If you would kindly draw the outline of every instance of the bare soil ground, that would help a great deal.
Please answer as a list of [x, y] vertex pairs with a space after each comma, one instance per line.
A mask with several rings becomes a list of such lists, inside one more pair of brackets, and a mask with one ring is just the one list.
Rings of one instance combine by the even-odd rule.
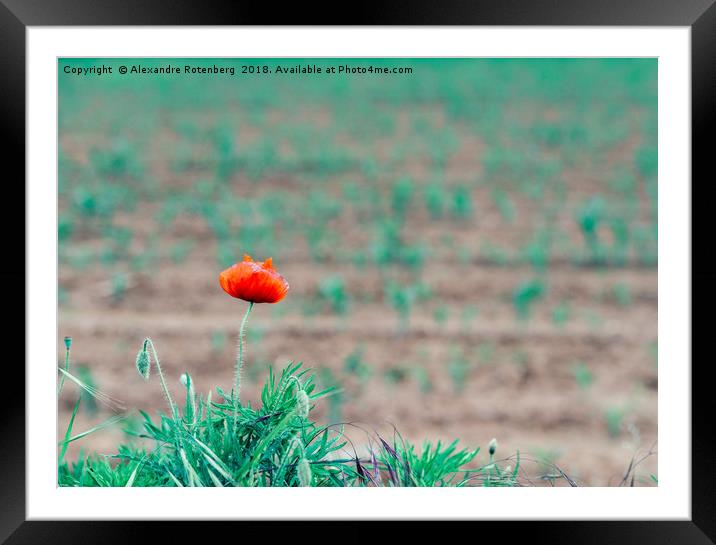
[[[329, 367], [342, 377], [345, 358], [362, 346], [362, 359], [373, 373], [366, 381], [346, 377], [342, 419], [383, 430], [392, 422], [405, 437], [414, 441], [460, 438], [464, 446], [484, 446], [494, 436], [500, 441], [500, 454], [507, 456], [519, 449], [524, 455], [554, 460], [573, 478], [586, 484], [605, 485], [617, 483], [635, 450], [649, 448], [657, 436], [657, 366], [650, 348], [657, 337], [656, 270], [614, 270], [598, 272], [567, 268], [550, 273], [550, 297], [539, 305], [531, 322], [518, 325], [511, 309], [504, 301], [519, 278], [528, 277], [530, 271], [471, 265], [467, 271], [430, 264], [423, 276], [452, 310], [471, 303], [479, 309], [472, 323], [464, 324], [456, 311], [440, 326], [432, 317], [434, 302], [416, 310], [407, 333], [398, 332], [396, 315], [379, 302], [355, 302], [347, 318], [324, 313], [307, 317], [298, 312], [299, 301], [311, 297], [316, 266], [282, 260], [277, 263], [293, 287], [282, 316], [276, 317], [279, 306], [259, 305], [251, 317], [250, 329], [262, 336], [250, 335], [244, 397], [256, 403], [267, 362], [279, 368], [292, 359], [314, 368]], [[201, 266], [165, 265], [157, 273], [138, 278], [122, 303], [113, 308], [102, 288], [102, 274], [66, 275], [72, 306], [61, 310], [59, 332], [73, 335], [73, 362], [89, 367], [99, 387], [131, 408], [165, 410], [157, 383], [145, 383], [134, 371], [134, 358], [144, 335], [152, 336], [177, 399], [184, 395], [177, 377], [186, 370], [194, 377], [197, 391], [205, 393], [217, 386], [231, 388], [235, 334], [245, 305], [224, 295], [214, 275]], [[120, 432], [103, 431], [76, 445], [102, 452], [111, 453]], [[447, 364], [456, 351], [470, 363], [470, 370], [459, 392], [450, 377]], [[577, 315], [560, 327], [552, 322], [549, 311], [567, 296]], [[635, 297], [627, 308], [602, 295], [616, 282], [628, 285]], [[370, 271], [345, 275], [358, 292], [369, 293], [379, 289]], [[609, 436], [604, 414], [612, 408], [625, 412], [619, 437]], [[576, 362], [583, 362], [594, 375], [594, 384], [585, 390], [577, 385], [574, 374]], [[433, 386], [423, 394], [411, 369], [423, 366]], [[60, 429], [67, 420], [74, 392], [69, 388], [60, 405]], [[642, 467], [643, 473], [656, 472], [656, 458], [649, 458]], [[317, 406], [318, 419], [327, 419], [328, 399]], [[350, 436], [360, 444], [362, 431], [348, 429]], [[221, 348], [214, 345], [212, 334], [227, 340]], [[386, 380], [385, 374], [395, 369], [396, 381]], [[76, 429], [92, 425], [82, 417]], [[99, 421], [109, 414], [102, 409], [94, 420]]]

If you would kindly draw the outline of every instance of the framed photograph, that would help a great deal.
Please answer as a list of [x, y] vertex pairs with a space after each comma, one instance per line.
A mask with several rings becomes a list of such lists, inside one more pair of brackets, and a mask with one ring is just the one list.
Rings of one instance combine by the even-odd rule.
[[[424, 6], [409, 13], [389, 5], [346, 26], [274, 14], [187, 2], [147, 6], [5, 1], [0, 7], [7, 163], [17, 171], [8, 181], [8, 257], [5, 276], [26, 320], [9, 319], [8, 346], [17, 346], [24, 324], [24, 367], [7, 361], [0, 519], [0, 542], [13, 543], [125, 542], [157, 519], [165, 538], [179, 528], [173, 521], [337, 520], [486, 521], [496, 537], [517, 520], [537, 543], [711, 543], [715, 535], [709, 382], [692, 338], [708, 322], [692, 320], [692, 280], [702, 280], [693, 308], [709, 308], [711, 269], [691, 248], [711, 227], [694, 224], [697, 208], [713, 203], [704, 176], [716, 78], [716, 9], [711, 1], [615, 3], [518, 3]], [[12, 210], [25, 201], [25, 239]]]

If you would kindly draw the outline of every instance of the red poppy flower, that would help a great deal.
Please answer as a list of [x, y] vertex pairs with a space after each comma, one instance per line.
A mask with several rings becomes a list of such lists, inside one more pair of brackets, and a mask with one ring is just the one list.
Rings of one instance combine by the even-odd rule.
[[243, 261], [235, 264], [220, 273], [219, 282], [224, 291], [233, 297], [254, 303], [277, 303], [286, 296], [289, 285], [285, 278], [274, 269], [272, 263], [272, 257], [262, 262], [255, 262], [249, 255], [244, 255]]

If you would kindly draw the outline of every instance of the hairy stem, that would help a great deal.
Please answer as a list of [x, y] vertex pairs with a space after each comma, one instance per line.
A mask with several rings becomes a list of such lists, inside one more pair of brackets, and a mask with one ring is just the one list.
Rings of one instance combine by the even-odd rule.
[[151, 347], [154, 360], [160, 380], [163, 391], [169, 405], [172, 415], [175, 420], [178, 420], [178, 410], [174, 403], [172, 399], [163, 374], [158, 356], [153, 342], [150, 338], [146, 338], [145, 343], [145, 348], [147, 344]]
[[254, 303], [250, 302], [246, 312], [240, 325], [238, 343], [238, 353], [235, 372], [235, 382], [234, 387], [237, 408], [240, 403], [240, 394], [241, 378], [244, 361], [245, 331], [246, 324], [250, 313], [253, 307]]
[[[65, 371], [69, 373], [70, 361], [70, 347], [66, 345], [65, 366]], [[57, 395], [59, 396], [62, 390], [64, 383], [65, 379], [65, 375], [61, 373], [58, 386]]]

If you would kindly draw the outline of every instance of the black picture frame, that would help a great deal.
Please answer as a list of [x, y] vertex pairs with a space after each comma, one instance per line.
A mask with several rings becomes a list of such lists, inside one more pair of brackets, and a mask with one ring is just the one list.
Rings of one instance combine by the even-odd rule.
[[[714, 427], [709, 417], [715, 401], [706, 370], [713, 364], [704, 339], [710, 325], [708, 311], [716, 301], [716, 291], [707, 284], [716, 278], [716, 268], [709, 263], [709, 250], [713, 228], [704, 215], [715, 203], [712, 179], [707, 179], [712, 152], [706, 134], [716, 126], [714, 99], [716, 92], [716, 7], [713, 0], [501, 0], [452, 1], [399, 3], [361, 3], [349, 7], [350, 25], [549, 25], [603, 26], [687, 26], [691, 28], [692, 78], [692, 292], [697, 296], [692, 298], [692, 474], [692, 516], [691, 521], [567, 522], [482, 522], [474, 539], [503, 539], [524, 532], [531, 543], [570, 544], [707, 544], [716, 539], [716, 474], [713, 463]], [[6, 320], [1, 336], [6, 353], [2, 372], [4, 415], [0, 422], [0, 540], [8, 545], [25, 544], [133, 543], [156, 532], [166, 541], [185, 534], [185, 525], [177, 522], [25, 522], [25, 391], [24, 356], [26, 291], [33, 288], [25, 283], [25, 238], [18, 235], [24, 216], [25, 140], [25, 32], [27, 26], [150, 25], [346, 24], [332, 4], [288, 4], [279, 8], [272, 4], [185, 0], [71, 0], [0, 0], [1, 128], [6, 137], [3, 150], [4, 192], [4, 266], [0, 272]], [[219, 538], [231, 536], [237, 527], [225, 528], [229, 523], [215, 523], [223, 526], [204, 530]], [[342, 539], [371, 539], [374, 533], [344, 532]], [[258, 531], [253, 523], [243, 522], [241, 527], [244, 537]], [[380, 528], [376, 532], [387, 537], [396, 530]], [[280, 523], [272, 531], [283, 531]]]

